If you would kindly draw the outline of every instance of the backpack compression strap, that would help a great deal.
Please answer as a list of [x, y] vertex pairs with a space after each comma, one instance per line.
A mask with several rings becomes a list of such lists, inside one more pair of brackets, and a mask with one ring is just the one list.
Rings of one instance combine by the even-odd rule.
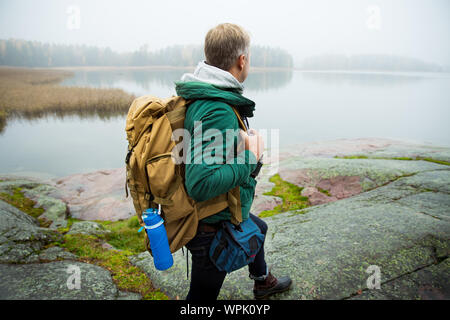
[[[235, 226], [239, 225], [242, 221], [242, 209], [240, 197], [240, 190], [239, 185], [228, 192], [229, 207], [231, 214], [231, 221]], [[239, 125], [241, 129], [247, 132], [247, 128], [244, 123], [238, 111], [237, 111], [235, 107], [231, 106], [231, 107], [235, 114], [238, 120]]]

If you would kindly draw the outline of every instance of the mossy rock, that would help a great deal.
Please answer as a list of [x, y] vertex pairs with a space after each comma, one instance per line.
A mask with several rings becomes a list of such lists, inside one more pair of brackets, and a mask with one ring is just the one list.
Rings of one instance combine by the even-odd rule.
[[0, 200], [0, 262], [5, 263], [23, 263], [38, 262], [40, 252], [45, 246], [55, 242], [58, 243], [62, 241], [62, 236], [55, 231], [40, 227], [38, 220], [5, 202]]
[[77, 222], [74, 222], [71, 227], [70, 230], [67, 234], [75, 234], [94, 235], [104, 235], [109, 233], [112, 232], [108, 230], [101, 224], [96, 222], [88, 221], [81, 221]]

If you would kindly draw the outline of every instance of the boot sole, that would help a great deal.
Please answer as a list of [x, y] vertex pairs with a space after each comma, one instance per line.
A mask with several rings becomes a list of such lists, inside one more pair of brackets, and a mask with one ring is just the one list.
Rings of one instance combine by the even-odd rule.
[[260, 300], [265, 299], [270, 296], [274, 294], [281, 293], [286, 291], [289, 290], [292, 284], [292, 280], [289, 285], [285, 288], [274, 291], [271, 292], [261, 296], [259, 295], [254, 295], [255, 299]]

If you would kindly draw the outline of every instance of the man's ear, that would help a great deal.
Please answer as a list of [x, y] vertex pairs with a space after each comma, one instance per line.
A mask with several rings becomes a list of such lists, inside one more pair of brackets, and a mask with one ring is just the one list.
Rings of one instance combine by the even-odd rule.
[[243, 54], [239, 56], [239, 61], [238, 63], [239, 69], [241, 72], [244, 68], [246, 61], [246, 56]]

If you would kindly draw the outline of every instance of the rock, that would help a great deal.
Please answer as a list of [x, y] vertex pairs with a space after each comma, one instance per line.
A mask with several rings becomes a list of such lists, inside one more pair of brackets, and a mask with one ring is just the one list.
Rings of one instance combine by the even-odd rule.
[[52, 222], [50, 228], [55, 230], [58, 228], [67, 226], [67, 206], [62, 200], [55, 198], [60, 196], [59, 192], [55, 187], [36, 180], [36, 179], [31, 180], [23, 179], [14, 179], [8, 178], [11, 179], [0, 182], [0, 192], [6, 192], [12, 194], [14, 189], [21, 188], [24, 196], [36, 202], [35, 207], [41, 207], [46, 211], [38, 218]]
[[362, 192], [361, 178], [358, 176], [338, 176], [331, 178], [327, 179], [323, 179], [318, 182], [317, 187], [326, 190], [333, 196], [337, 199], [341, 199], [349, 197], [358, 194]]
[[77, 256], [71, 253], [66, 251], [63, 248], [55, 246], [44, 250], [39, 254], [39, 260], [42, 261], [47, 261], [66, 260], [78, 260]]
[[[315, 205], [322, 204], [353, 196], [380, 186], [403, 176], [430, 169], [439, 168], [440, 165], [425, 161], [409, 161], [382, 159], [372, 159], [378, 157], [391, 158], [416, 157], [428, 158], [450, 162], [450, 149], [437, 146], [423, 145], [397, 140], [373, 138], [362, 138], [358, 139], [339, 139], [327, 141], [315, 141], [281, 148], [279, 154], [273, 155], [270, 150], [265, 154], [264, 163], [260, 174], [257, 178], [258, 183], [255, 193], [255, 201], [250, 211], [258, 215], [261, 211], [273, 209], [277, 204], [276, 198], [263, 195], [272, 189], [273, 183], [269, 182], [270, 177], [279, 172], [282, 179], [302, 187], [312, 187], [324, 189], [330, 193], [330, 197], [317, 192], [311, 193], [310, 204]], [[356, 156], [366, 156], [371, 159], [335, 159], [334, 156]]]
[[[387, 158], [404, 157], [417, 158], [415, 157], [430, 158], [450, 162], [450, 148], [431, 145], [426, 145], [391, 139], [375, 138], [366, 138], [346, 139], [344, 138], [332, 140], [307, 142], [299, 144], [287, 146], [280, 149], [279, 157], [280, 161], [294, 157], [302, 158], [319, 157], [324, 158], [338, 156], [343, 156], [362, 155], [370, 157], [383, 157]], [[270, 156], [263, 159], [270, 160]]]
[[36, 207], [42, 207], [45, 211], [40, 217], [53, 222], [50, 226], [50, 228], [55, 229], [67, 226], [67, 214], [68, 210], [66, 204], [61, 200], [54, 197], [59, 195], [59, 191], [55, 188], [49, 185], [42, 184], [32, 189], [24, 189], [24, 195], [32, 200], [36, 201]]
[[282, 199], [278, 197], [272, 196], [260, 195], [255, 193], [255, 196], [252, 204], [251, 211], [251, 212], [255, 212], [259, 213], [266, 210], [271, 210], [282, 203]]
[[[381, 186], [400, 177], [413, 174], [422, 171], [444, 168], [442, 165], [425, 161], [407, 161], [380, 159], [346, 159], [324, 158], [297, 158], [293, 157], [280, 163], [280, 167], [279, 174], [282, 179], [294, 184], [304, 187], [308, 186], [321, 187], [329, 191], [333, 189], [330, 193], [338, 198], [342, 198], [346, 197]], [[366, 183], [362, 183], [367, 176]]]
[[[412, 273], [403, 276], [385, 284], [379, 289], [366, 290], [360, 294], [354, 296], [349, 299], [354, 300], [372, 300], [376, 299], [391, 300], [400, 300], [404, 299], [409, 300], [413, 299], [428, 300], [447, 300], [450, 296], [450, 276], [448, 276], [450, 268], [450, 259], [447, 258], [441, 263], [429, 266]], [[442, 276], [447, 274], [447, 278]]]
[[258, 214], [263, 211], [267, 210], [271, 210], [282, 203], [282, 199], [274, 196], [266, 195], [263, 193], [270, 191], [275, 184], [269, 181], [270, 177], [274, 174], [272, 168], [269, 166], [263, 166], [260, 171], [260, 173], [257, 178], [257, 183], [256, 185], [254, 199], [250, 211], [253, 213]]
[[313, 187], [306, 187], [302, 190], [301, 195], [306, 197], [310, 197], [314, 194], [318, 192], [319, 192], [317, 188]]
[[[427, 298], [449, 299], [449, 286], [448, 259], [450, 251], [450, 195], [448, 184], [450, 180], [450, 170], [444, 166], [427, 165], [422, 170], [410, 176], [399, 177], [392, 182], [371, 190], [337, 201], [307, 208], [299, 212], [287, 212], [264, 219], [269, 226], [265, 247], [266, 260], [275, 276], [290, 275], [294, 281], [290, 291], [273, 296], [273, 299], [340, 299], [355, 298], [360, 291], [375, 299], [392, 298], [412, 299]], [[146, 272], [154, 284], [170, 297], [186, 297], [191, 279], [186, 279], [186, 258], [180, 250], [174, 254], [174, 266], [165, 272], [155, 270], [151, 256], [145, 252], [131, 258], [131, 262]], [[227, 275], [218, 299], [253, 299], [252, 292], [253, 283], [248, 277], [248, 268], [244, 268]], [[370, 275], [366, 271], [371, 264], [378, 266], [381, 273], [381, 291], [368, 289], [367, 282]], [[418, 169], [414, 161], [405, 161], [402, 170], [412, 172]], [[408, 169], [407, 164], [413, 167]]]
[[183, 256], [182, 251], [180, 250], [173, 254], [174, 264], [170, 269], [164, 271], [160, 271], [155, 268], [154, 265], [153, 259], [149, 252], [143, 252], [137, 255], [130, 257], [130, 262], [145, 272], [152, 281], [152, 283], [155, 288], [159, 288], [172, 299], [175, 299], [177, 295], [182, 299], [186, 297], [189, 285], [189, 280], [186, 279], [186, 256]]
[[301, 195], [304, 196], [308, 197], [310, 205], [317, 205], [325, 203], [332, 202], [338, 200], [336, 197], [328, 196], [325, 194], [319, 191], [317, 188], [313, 187], [307, 187], [302, 190], [302, 191]]
[[67, 203], [72, 217], [83, 220], [104, 220], [115, 221], [123, 219], [127, 219], [135, 214], [135, 211], [132, 202], [131, 196], [125, 199], [125, 168], [110, 170], [105, 170], [83, 174], [77, 174], [62, 178], [53, 180], [53, 184], [60, 192], [60, 199]]
[[347, 153], [347, 155], [358, 154], [358, 155], [362, 154], [372, 158], [380, 157], [387, 158], [403, 157], [416, 159], [419, 158], [428, 158], [436, 160], [440, 160], [450, 162], [450, 152], [449, 148], [432, 145], [422, 145], [413, 143], [403, 142], [391, 142], [385, 147], [368, 150], [364, 152], [359, 151], [350, 153]]
[[[46, 247], [54, 242], [62, 242], [62, 235], [54, 230], [39, 227], [39, 221], [0, 199], [0, 299], [46, 299], [51, 300], [64, 299], [96, 299], [138, 300], [142, 298], [138, 293], [119, 291], [113, 281], [109, 272], [103, 268], [89, 264], [76, 261], [78, 257], [58, 246]], [[25, 180], [1, 181], [0, 187], [2, 192], [9, 192], [17, 187], [21, 187], [27, 197], [36, 199], [37, 205], [45, 208], [45, 215], [50, 219], [60, 221], [59, 212], [66, 212], [66, 207], [60, 205], [63, 201], [52, 198], [56, 190], [50, 186]], [[104, 234], [109, 232], [100, 224], [94, 222], [84, 221], [74, 223], [70, 233], [95, 234]], [[78, 269], [80, 277], [80, 287], [71, 287], [73, 276]]]
[[36, 180], [30, 180], [22, 178], [4, 177], [2, 175], [2, 181], [0, 181], [0, 192], [5, 192], [10, 193], [13, 189], [17, 188], [32, 189], [38, 187], [41, 183]]
[[[349, 197], [378, 187], [404, 176], [412, 175], [421, 171], [439, 169], [447, 166], [425, 161], [408, 161], [381, 159], [345, 159], [310, 157], [293, 157], [282, 160], [277, 166], [280, 177], [286, 181], [307, 189], [303, 191], [302, 195], [308, 194], [310, 205], [318, 205]], [[262, 194], [271, 190], [273, 186], [269, 181], [270, 175], [265, 172], [271, 172], [268, 168], [258, 179], [258, 185], [262, 180], [262, 184], [255, 192], [256, 203], [252, 207], [252, 212], [259, 215], [260, 211], [274, 209], [276, 201]], [[318, 188], [328, 191], [329, 196], [319, 191]]]
[[[18, 299], [23, 300], [107, 300], [122, 298], [123, 296], [118, 290], [111, 277], [110, 273], [106, 270], [98, 266], [74, 261], [58, 261], [49, 263], [18, 265], [10, 265], [0, 264], [0, 299], [14, 300]], [[75, 276], [77, 271], [79, 271], [80, 279], [79, 284], [81, 286], [77, 289]]]
[[105, 234], [110, 233], [110, 230], [105, 229], [104, 226], [98, 223], [90, 221], [82, 221], [80, 222], [75, 222], [71, 227], [68, 233], [66, 234], [75, 234], [96, 235], [101, 235]]
[[39, 254], [45, 245], [53, 242], [62, 240], [62, 236], [55, 231], [44, 228], [40, 228], [36, 219], [30, 216], [5, 202], [0, 200], [0, 263], [27, 263], [39, 261]]

